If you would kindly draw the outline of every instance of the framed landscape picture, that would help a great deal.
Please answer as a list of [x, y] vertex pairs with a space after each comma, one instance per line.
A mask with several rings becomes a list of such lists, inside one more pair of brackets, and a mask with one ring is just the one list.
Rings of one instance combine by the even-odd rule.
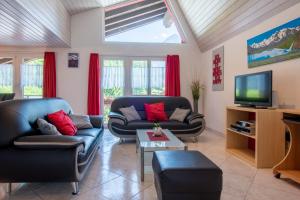
[[279, 62], [300, 57], [300, 18], [291, 21], [278, 27], [268, 31], [264, 33], [247, 40], [248, 60], [248, 67], [252, 68], [260, 66]]
[[78, 68], [79, 62], [79, 54], [77, 53], [69, 53], [68, 56], [68, 67], [71, 68]]

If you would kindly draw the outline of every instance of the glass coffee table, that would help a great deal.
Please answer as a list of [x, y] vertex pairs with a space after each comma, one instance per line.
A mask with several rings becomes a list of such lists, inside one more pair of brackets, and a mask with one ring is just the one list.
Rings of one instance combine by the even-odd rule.
[[151, 141], [147, 133], [148, 132], [153, 132], [153, 130], [149, 129], [150, 130], [144, 129], [138, 129], [137, 131], [136, 146], [136, 150], [138, 154], [139, 152], [140, 162], [140, 169], [141, 181], [145, 181], [144, 180], [145, 171], [152, 171], [152, 164], [151, 166], [153, 154], [154, 151], [165, 150], [187, 150], [187, 145], [185, 144], [181, 141], [170, 131], [166, 129], [163, 130], [164, 134], [168, 137], [168, 141]]

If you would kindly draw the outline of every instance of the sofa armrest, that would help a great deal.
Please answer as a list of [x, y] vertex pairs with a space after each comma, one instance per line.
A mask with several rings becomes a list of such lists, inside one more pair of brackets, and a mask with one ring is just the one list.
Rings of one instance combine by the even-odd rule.
[[84, 145], [84, 141], [80, 138], [70, 136], [66, 136], [46, 135], [37, 135], [35, 136], [27, 136], [21, 137], [17, 139], [14, 141], [14, 145], [19, 148], [38, 149], [65, 149], [81, 147], [83, 150]]
[[126, 117], [121, 114], [114, 112], [110, 112], [108, 118], [109, 116], [109, 120], [112, 124], [112, 122], [124, 125], [126, 125], [128, 122], [126, 118]]
[[192, 114], [188, 115], [186, 119], [189, 124], [193, 124], [199, 122], [201, 122], [203, 120], [204, 116], [203, 114], [195, 113], [190, 113]]
[[89, 115], [90, 121], [93, 127], [96, 128], [102, 128], [103, 126], [103, 116], [101, 115]]

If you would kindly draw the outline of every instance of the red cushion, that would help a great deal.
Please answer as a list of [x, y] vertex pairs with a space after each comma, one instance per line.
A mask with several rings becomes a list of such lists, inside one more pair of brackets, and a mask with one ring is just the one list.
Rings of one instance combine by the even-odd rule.
[[157, 121], [164, 121], [168, 120], [168, 118], [164, 110], [164, 106], [165, 107], [164, 103], [156, 103], [154, 104], [144, 104], [146, 115], [147, 120], [152, 122]]
[[61, 134], [66, 135], [72, 136], [76, 134], [77, 130], [77, 129], [72, 121], [68, 115], [62, 110], [59, 111], [51, 114], [46, 115], [50, 123], [52, 123], [58, 130]]

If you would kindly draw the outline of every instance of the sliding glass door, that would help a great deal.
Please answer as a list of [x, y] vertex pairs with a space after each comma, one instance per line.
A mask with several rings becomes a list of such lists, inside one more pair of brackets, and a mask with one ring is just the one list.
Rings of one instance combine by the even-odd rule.
[[102, 61], [102, 102], [103, 112], [106, 123], [108, 121], [107, 116], [110, 111], [110, 107], [112, 102], [116, 97], [123, 96], [130, 96], [134, 95], [136, 96], [159, 95], [164, 95], [165, 87], [165, 62], [164, 58], [142, 57], [104, 57]]
[[104, 112], [103, 112], [105, 120], [105, 121], [109, 120], [107, 118], [108, 114], [110, 111], [110, 107], [112, 102], [116, 97], [123, 96], [124, 94], [124, 60], [120, 59], [105, 59], [103, 60], [102, 81], [102, 88], [103, 104]]

